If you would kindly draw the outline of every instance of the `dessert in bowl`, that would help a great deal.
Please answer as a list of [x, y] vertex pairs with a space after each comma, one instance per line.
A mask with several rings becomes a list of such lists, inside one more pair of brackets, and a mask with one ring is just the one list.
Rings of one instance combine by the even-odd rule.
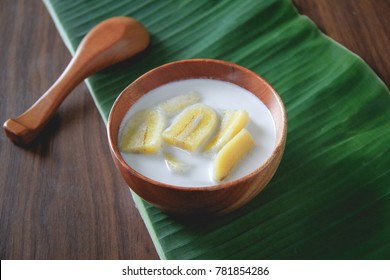
[[276, 170], [282, 157], [286, 141], [287, 123], [285, 109], [279, 96], [267, 82], [255, 73], [245, 68], [228, 62], [209, 59], [190, 59], [165, 64], [146, 73], [132, 83], [119, 95], [110, 112], [107, 129], [111, 153], [117, 167], [130, 188], [143, 199], [165, 211], [180, 214], [209, 213], [218, 214], [230, 212], [242, 206], [255, 197], [270, 181]]

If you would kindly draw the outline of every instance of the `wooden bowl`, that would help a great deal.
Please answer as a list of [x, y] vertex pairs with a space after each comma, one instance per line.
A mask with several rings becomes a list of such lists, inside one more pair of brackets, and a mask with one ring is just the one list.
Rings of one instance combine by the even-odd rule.
[[[120, 95], [115, 102], [110, 112], [107, 129], [111, 153], [116, 166], [131, 189], [143, 199], [165, 211], [180, 214], [213, 213], [218, 214], [230, 212], [242, 206], [255, 197], [267, 184], [273, 176], [281, 160], [286, 141], [287, 125], [285, 108], [280, 97], [268, 83], [255, 73], [243, 67], [227, 62], [209, 59], [189, 59], [166, 64], [152, 70], [143, 75], [128, 86]], [[190, 78], [208, 78], [230, 82], [248, 90], [260, 99], [271, 112], [276, 129], [276, 141], [274, 149], [271, 155], [265, 162], [261, 163], [255, 171], [237, 180], [213, 186], [201, 187], [187, 187], [171, 185], [159, 182], [144, 176], [133, 169], [124, 161], [118, 148], [118, 134], [120, 125], [127, 111], [138, 99], [151, 90], [167, 83]]]

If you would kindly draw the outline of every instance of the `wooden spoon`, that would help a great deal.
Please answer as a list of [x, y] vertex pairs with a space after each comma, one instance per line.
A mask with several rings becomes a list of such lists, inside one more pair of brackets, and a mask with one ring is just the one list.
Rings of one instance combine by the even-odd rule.
[[25, 112], [19, 116], [13, 119], [8, 119], [3, 125], [4, 131], [9, 138], [16, 143], [21, 144], [26, 144], [32, 141], [54, 114], [63, 101], [74, 88], [86, 78], [91, 75], [106, 67], [126, 59], [145, 49], [148, 45], [150, 40], [148, 32], [142, 24], [133, 19], [126, 17], [113, 17], [102, 22], [93, 28], [85, 37], [81, 42], [74, 56], [65, 70], [55, 83]]

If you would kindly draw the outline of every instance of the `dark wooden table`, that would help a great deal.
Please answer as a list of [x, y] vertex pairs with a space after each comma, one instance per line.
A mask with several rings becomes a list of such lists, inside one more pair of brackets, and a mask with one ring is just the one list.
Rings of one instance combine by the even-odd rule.
[[[158, 256], [124, 182], [116, 170], [110, 157], [104, 124], [84, 84], [81, 84], [65, 102], [39, 138], [26, 149], [12, 144], [1, 132], [0, 149], [1, 166], [0, 171], [0, 259], [156, 259]], [[71, 58], [60, 37], [47, 11], [41, 1], [0, 0], [0, 15], [1, 44], [0, 53], [0, 102], [1, 122], [22, 112], [38, 99], [60, 74]], [[386, 83], [390, 85], [390, 0], [294, 0], [300, 12], [309, 16], [328, 35], [362, 57]]]

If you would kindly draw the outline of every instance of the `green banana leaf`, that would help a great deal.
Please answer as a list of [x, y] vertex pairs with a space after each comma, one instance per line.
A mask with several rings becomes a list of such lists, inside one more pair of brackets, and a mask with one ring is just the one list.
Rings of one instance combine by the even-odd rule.
[[390, 253], [390, 97], [388, 88], [361, 59], [324, 35], [307, 17], [299, 15], [290, 0], [228, 1], [155, 1], [133, 0], [75, 1], [45, 0], [46, 5], [66, 45], [73, 54], [82, 37], [95, 25], [106, 18], [120, 15], [131, 16], [144, 24], [151, 34], [152, 44], [144, 53], [101, 72], [88, 79], [87, 84], [105, 122], [114, 100], [127, 85], [147, 71], [162, 64], [176, 60], [199, 57], [225, 60], [247, 67], [267, 79], [280, 94], [286, 107], [289, 126], [285, 153], [276, 175], [260, 195], [240, 210], [216, 219], [193, 218], [189, 222], [168, 215], [132, 194], [159, 254], [162, 259], [389, 259]]

